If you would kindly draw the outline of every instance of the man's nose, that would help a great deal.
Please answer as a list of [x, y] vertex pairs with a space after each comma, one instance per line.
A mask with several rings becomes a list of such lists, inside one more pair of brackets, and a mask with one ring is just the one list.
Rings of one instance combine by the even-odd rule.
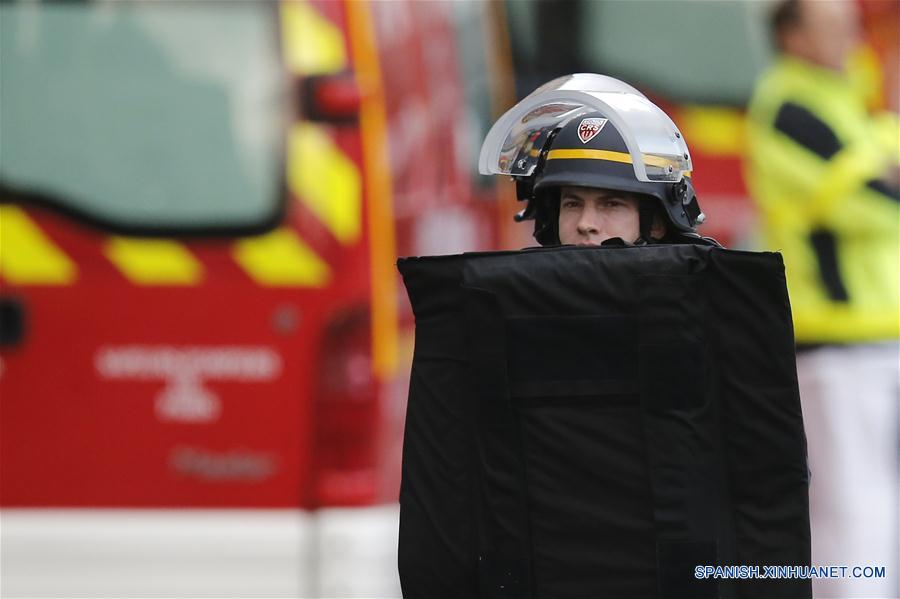
[[598, 218], [593, 214], [586, 210], [582, 214], [578, 222], [577, 227], [578, 232], [583, 235], [590, 235], [599, 233], [601, 226]]

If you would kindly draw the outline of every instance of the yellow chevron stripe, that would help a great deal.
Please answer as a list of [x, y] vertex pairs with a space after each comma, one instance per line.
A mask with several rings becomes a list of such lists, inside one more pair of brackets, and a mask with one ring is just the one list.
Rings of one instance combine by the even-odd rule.
[[724, 107], [692, 105], [682, 108], [675, 116], [680, 130], [688, 141], [693, 151], [714, 156], [739, 156], [743, 154], [745, 146], [745, 119], [741, 111], [733, 108]]
[[288, 184], [294, 195], [310, 209], [342, 244], [349, 245], [358, 241], [361, 232], [362, 208], [362, 183], [357, 165], [340, 150], [323, 127], [307, 123], [297, 123], [291, 130], [288, 142]]
[[203, 267], [184, 246], [174, 241], [154, 239], [141, 239], [122, 237], [110, 237], [105, 244], [103, 251], [106, 256], [122, 273], [127, 279], [138, 285], [196, 285], [203, 279]]
[[77, 269], [72, 260], [52, 242], [28, 216], [25, 211], [15, 206], [3, 205], [0, 209], [0, 276], [11, 284], [26, 285], [70, 285], [77, 277]]
[[306, 75], [328, 74], [346, 69], [347, 61], [343, 37], [340, 29], [327, 19], [321, 16], [306, 2], [300, 1], [282, 2], [280, 9], [282, 28], [283, 51], [288, 68], [295, 73]]
[[324, 287], [331, 280], [331, 272], [329, 266], [289, 228], [281, 228], [262, 236], [242, 239], [235, 244], [233, 252], [235, 259], [255, 282], [265, 286], [318, 287]]

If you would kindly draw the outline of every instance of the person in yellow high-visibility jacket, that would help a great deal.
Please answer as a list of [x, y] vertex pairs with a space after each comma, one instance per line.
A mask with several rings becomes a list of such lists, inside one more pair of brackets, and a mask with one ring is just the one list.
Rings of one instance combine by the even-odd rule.
[[871, 115], [867, 110], [864, 95], [846, 65], [857, 40], [855, 3], [792, 0], [778, 4], [771, 21], [780, 55], [758, 82], [748, 110], [747, 183], [760, 211], [766, 246], [783, 252], [794, 320], [798, 370], [812, 475], [810, 494], [814, 565], [887, 565], [888, 578], [813, 582], [816, 596], [898, 596], [900, 589], [898, 567], [898, 407], [900, 391], [900, 122], [895, 114]]

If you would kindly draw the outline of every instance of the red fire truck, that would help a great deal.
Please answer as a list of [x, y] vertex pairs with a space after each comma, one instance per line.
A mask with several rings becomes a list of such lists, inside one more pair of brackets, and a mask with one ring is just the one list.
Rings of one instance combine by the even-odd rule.
[[4, 3], [0, 5], [2, 52], [0, 255], [2, 335], [0, 350], [0, 487], [3, 595], [396, 595], [396, 504], [412, 321], [394, 266], [396, 257], [523, 245], [510, 236], [512, 202], [475, 171], [477, 151], [503, 90], [503, 37], [491, 3], [341, 2], [301, 0], [280, 2]]
[[670, 112], [691, 146], [697, 190], [709, 218], [701, 231], [730, 244], [751, 245], [754, 217], [740, 177], [743, 125], [741, 106], [767, 56], [763, 2], [380, 2], [288, 0], [281, 2], [5, 2], [0, 5], [0, 374], [0, 524], [3, 595], [167, 595], [396, 596], [396, 498], [412, 323], [393, 265], [396, 256], [531, 246], [527, 225], [512, 225], [512, 191], [474, 173], [478, 147], [493, 118], [513, 103], [505, 28], [511, 33], [520, 96], [555, 76], [578, 71], [604, 72], [632, 82]]

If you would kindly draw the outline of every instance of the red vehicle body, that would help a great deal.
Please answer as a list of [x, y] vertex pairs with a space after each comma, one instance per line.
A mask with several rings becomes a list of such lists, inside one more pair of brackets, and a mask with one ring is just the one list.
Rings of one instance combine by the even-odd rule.
[[[280, 166], [283, 193], [263, 219], [228, 229], [125, 225], [48, 192], [41, 178], [11, 160], [4, 169], [0, 267], [5, 335], [0, 367], [4, 593], [176, 592], [307, 594], [389, 592], [394, 538], [381, 536], [360, 540], [348, 533], [346, 543], [378, 545], [387, 558], [386, 587], [328, 582], [319, 547], [292, 549], [280, 585], [241, 564], [235, 555], [268, 550], [259, 537], [219, 534], [252, 520], [254, 512], [286, 515], [267, 529], [287, 543], [328, 544], [311, 511], [396, 504], [408, 368], [412, 349], [412, 320], [394, 264], [397, 256], [501, 247], [512, 219], [498, 207], [495, 187], [475, 181], [476, 148], [466, 136], [473, 117], [471, 77], [491, 81], [489, 55], [465, 66], [458, 37], [487, 13], [488, 7], [387, 3], [294, 1], [254, 6], [280, 47], [283, 157]], [[223, 514], [207, 547], [173, 533], [160, 544], [152, 535], [202, 522], [203, 513]], [[127, 563], [134, 575], [117, 587], [87, 581], [91, 576], [109, 577], [108, 553]], [[79, 10], [87, 20], [98, 17], [102, 7], [86, 4], [75, 9], [50, 5], [38, 25], [49, 39], [54, 12]], [[83, 178], [104, 178], [111, 171], [99, 151]], [[7, 23], [27, 20], [27, 6], [4, 5]], [[180, 565], [208, 549], [207, 572]], [[164, 564], [171, 585], [155, 583], [153, 559]], [[477, 32], [481, 53], [499, 44]], [[209, 18], [228, 7], [199, 3]], [[112, 9], [126, 23], [133, 6]], [[102, 530], [116, 531], [125, 539], [112, 543]], [[64, 571], [73, 558], [83, 572]], [[6, 139], [4, 153], [18, 150]], [[397, 523], [391, 507], [386, 521]]]
[[[755, 217], [740, 175], [744, 125], [740, 99], [752, 71], [726, 60], [710, 60], [724, 71], [741, 73], [728, 97], [669, 99], [668, 84], [685, 82], [700, 94], [707, 69], [664, 60], [653, 42], [667, 34], [695, 46], [692, 56], [713, 59], [706, 36], [738, 39], [757, 3], [541, 3], [287, 0], [277, 3], [3, 3], [0, 184], [0, 516], [3, 539], [2, 595], [167, 595], [396, 596], [396, 501], [413, 321], [393, 262], [400, 256], [531, 246], [530, 224], [513, 224], [512, 186], [476, 176], [477, 151], [490, 123], [513, 103], [505, 26], [521, 43], [518, 77], [534, 66], [537, 84], [575, 69], [549, 32], [571, 41], [573, 22], [592, 34], [578, 36], [578, 65], [622, 77], [645, 91], [672, 116], [691, 148], [695, 185], [708, 220], [699, 231], [729, 245], [752, 246]], [[205, 153], [259, 155], [261, 146], [246, 142], [263, 113], [274, 119], [267, 203], [248, 217], [236, 192], [234, 205], [214, 200], [242, 181], [225, 176], [248, 162], [204, 162]], [[185, 194], [162, 194], [159, 211], [143, 209], [156, 183], [185, 176], [199, 171]], [[272, 111], [253, 110], [252, 90], [267, 89], [257, 74], [270, 71]], [[702, 37], [682, 34], [697, 16], [719, 24], [724, 13], [733, 27], [707, 26]], [[198, 107], [182, 120], [167, 117], [160, 105], [177, 111], [196, 100]], [[70, 49], [56, 42], [70, 31], [84, 32]], [[73, 86], [54, 85], [72, 70], [81, 73]], [[92, 203], [90, 189], [106, 190], [108, 203]], [[171, 101], [163, 83], [190, 93]], [[256, 52], [266, 60], [241, 64], [241, 56]], [[138, 38], [146, 47], [116, 46]], [[718, 71], [704, 84], [720, 86]]]

